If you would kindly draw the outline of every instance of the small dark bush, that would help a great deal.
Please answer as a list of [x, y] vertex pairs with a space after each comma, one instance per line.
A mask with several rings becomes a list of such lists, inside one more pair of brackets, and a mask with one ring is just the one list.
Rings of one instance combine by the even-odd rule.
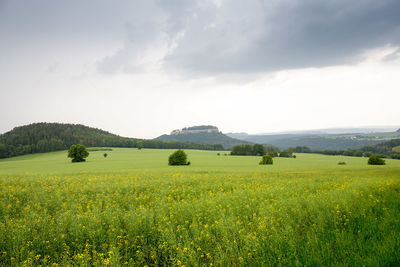
[[294, 158], [296, 158], [296, 155], [291, 156]]
[[346, 165], [346, 162], [338, 162], [338, 165]]
[[102, 155], [106, 158], [108, 155], [109, 154], [105, 153]]
[[169, 156], [169, 157], [168, 161], [169, 165], [188, 165], [191, 163], [187, 161], [187, 157], [186, 153], [182, 150], [178, 150]]
[[385, 160], [384, 160], [378, 155], [371, 155], [368, 160], [368, 164], [371, 165], [385, 165]]
[[273, 158], [269, 155], [264, 155], [261, 160], [259, 164], [262, 165], [272, 165], [273, 163]]
[[220, 153], [217, 153], [218, 156], [220, 156]]

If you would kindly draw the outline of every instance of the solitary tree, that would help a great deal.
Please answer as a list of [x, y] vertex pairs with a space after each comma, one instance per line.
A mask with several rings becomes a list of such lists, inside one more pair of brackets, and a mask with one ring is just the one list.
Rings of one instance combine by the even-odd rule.
[[273, 163], [273, 158], [269, 155], [264, 155], [261, 160], [259, 164], [262, 165], [272, 165]]
[[139, 140], [138, 142], [137, 140], [137, 147], [140, 151], [143, 147], [143, 142]]
[[89, 153], [86, 149], [86, 147], [80, 144], [76, 144], [71, 146], [68, 152], [68, 157], [72, 158], [72, 162], [84, 162], [86, 157], [88, 157]]
[[169, 165], [188, 165], [190, 164], [190, 160], [188, 163], [187, 158], [187, 157], [186, 153], [182, 150], [178, 150], [169, 156], [169, 157], [168, 161]]
[[371, 165], [385, 165], [385, 160], [384, 160], [378, 155], [371, 155], [368, 160], [368, 164]]
[[106, 158], [108, 155], [109, 154], [105, 153], [102, 155]]

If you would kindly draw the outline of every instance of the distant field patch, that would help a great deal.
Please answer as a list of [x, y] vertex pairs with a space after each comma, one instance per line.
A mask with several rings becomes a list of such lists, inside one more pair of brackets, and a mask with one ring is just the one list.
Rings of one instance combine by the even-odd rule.
[[393, 147], [392, 150], [394, 152], [399, 152], [400, 154], [400, 146], [395, 146], [397, 147]]

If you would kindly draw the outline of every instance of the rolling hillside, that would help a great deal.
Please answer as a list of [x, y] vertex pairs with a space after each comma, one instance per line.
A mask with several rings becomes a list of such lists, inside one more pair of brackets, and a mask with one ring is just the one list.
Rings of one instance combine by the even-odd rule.
[[197, 144], [188, 142], [166, 141], [140, 139], [123, 137], [99, 129], [77, 124], [47, 123], [35, 123], [33, 124], [17, 127], [10, 131], [0, 135], [0, 158], [4, 158], [26, 154], [64, 150], [68, 148], [73, 144], [79, 143], [89, 147], [141, 147], [145, 148], [174, 149], [195, 149], [212, 150], [221, 148], [213, 145]]

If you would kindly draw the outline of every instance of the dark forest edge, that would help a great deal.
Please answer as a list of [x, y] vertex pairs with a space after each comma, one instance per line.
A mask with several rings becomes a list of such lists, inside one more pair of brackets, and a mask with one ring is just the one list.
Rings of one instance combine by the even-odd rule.
[[50, 123], [33, 123], [33, 124], [17, 127], [10, 131], [0, 135], [0, 158], [5, 158], [29, 154], [65, 150], [74, 144], [81, 144], [87, 147], [117, 147], [134, 148], [173, 149], [188, 149], [211, 150], [225, 150], [221, 144], [201, 144], [189, 142], [165, 141], [142, 139], [123, 137], [113, 134], [103, 130], [82, 125], [76, 124]]

